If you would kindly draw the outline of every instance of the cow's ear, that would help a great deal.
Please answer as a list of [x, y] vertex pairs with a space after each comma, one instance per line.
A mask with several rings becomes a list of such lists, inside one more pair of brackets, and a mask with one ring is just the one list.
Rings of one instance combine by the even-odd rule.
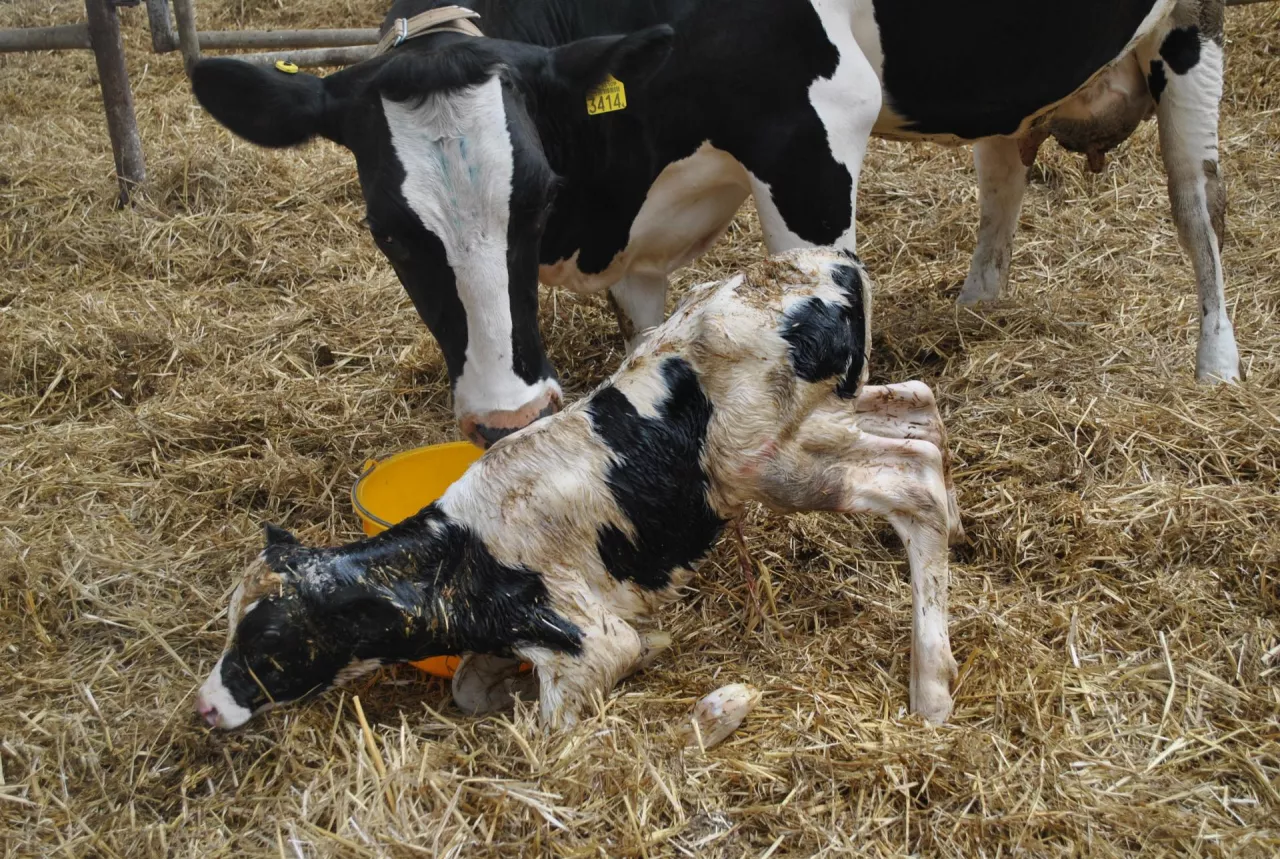
[[558, 82], [576, 91], [584, 92], [596, 88], [609, 74], [629, 85], [642, 83], [658, 71], [671, 53], [674, 35], [673, 29], [665, 24], [652, 27], [624, 36], [606, 36], [584, 39], [553, 49], [551, 61], [551, 72]]
[[203, 107], [222, 124], [237, 135], [258, 145], [269, 147], [286, 147], [301, 144], [319, 134], [341, 144], [337, 112], [341, 106], [327, 93], [325, 79], [305, 73], [287, 73], [274, 68], [264, 68], [239, 60], [227, 58], [212, 58], [199, 61], [193, 69], [191, 78], [194, 94]]

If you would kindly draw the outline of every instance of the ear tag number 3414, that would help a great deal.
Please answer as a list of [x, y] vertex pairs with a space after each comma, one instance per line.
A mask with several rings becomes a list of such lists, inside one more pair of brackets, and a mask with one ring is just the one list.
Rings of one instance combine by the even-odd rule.
[[592, 116], [625, 109], [627, 105], [625, 88], [622, 82], [609, 74], [599, 86], [588, 94], [586, 105], [588, 115]]

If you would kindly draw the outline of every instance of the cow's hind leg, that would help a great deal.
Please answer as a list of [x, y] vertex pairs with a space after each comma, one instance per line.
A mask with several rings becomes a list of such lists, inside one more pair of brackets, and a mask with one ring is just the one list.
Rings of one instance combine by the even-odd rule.
[[873, 514], [885, 517], [897, 531], [908, 554], [912, 584], [912, 632], [910, 698], [911, 709], [937, 724], [946, 720], [952, 711], [950, 685], [956, 675], [956, 664], [951, 652], [947, 622], [947, 598], [949, 583], [947, 536], [949, 529], [943, 459], [940, 449], [929, 441], [883, 438], [860, 430], [849, 415], [842, 417], [826, 409], [816, 411], [805, 421], [797, 438], [785, 447], [758, 473], [758, 500], [773, 508], [787, 511], [816, 510]]
[[994, 137], [978, 141], [974, 146], [974, 158], [979, 187], [980, 221], [977, 245], [971, 261], [969, 273], [957, 299], [962, 306], [997, 300], [1007, 287], [1014, 236], [1027, 183], [1027, 173], [1017, 139], [1008, 137]]
[[[1221, 181], [1218, 156], [1218, 121], [1223, 82], [1223, 50], [1216, 40], [1193, 25], [1174, 29], [1163, 36], [1156, 54], [1154, 44], [1146, 47], [1151, 92], [1158, 102], [1157, 113], [1162, 156], [1166, 170], [1172, 213], [1181, 243], [1191, 257], [1197, 281], [1201, 327], [1197, 352], [1197, 379], [1208, 382], [1237, 381], [1240, 376], [1239, 353], [1225, 298], [1221, 251], [1226, 205], [1225, 189]], [[1204, 0], [1210, 8], [1202, 10], [1210, 20], [1201, 19], [1199, 24], [1221, 32], [1221, 2]]]

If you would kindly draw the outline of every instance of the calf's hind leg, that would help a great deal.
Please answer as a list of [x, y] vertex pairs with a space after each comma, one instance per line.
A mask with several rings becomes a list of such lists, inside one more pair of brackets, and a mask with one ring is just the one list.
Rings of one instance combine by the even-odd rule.
[[949, 583], [947, 536], [949, 527], [943, 456], [937, 446], [925, 440], [883, 438], [859, 429], [852, 418], [821, 410], [807, 418], [797, 438], [782, 449], [759, 471], [757, 500], [774, 509], [789, 512], [812, 510], [875, 514], [886, 518], [898, 533], [907, 552], [912, 582], [912, 627], [910, 708], [935, 724], [946, 721], [953, 709], [950, 686], [958, 671], [950, 647], [947, 623], [947, 598]]
[[[964, 534], [951, 472], [951, 458], [946, 430], [939, 413], [933, 391], [920, 380], [881, 386], [863, 386], [854, 404], [853, 422], [864, 431], [883, 438], [923, 440], [939, 448], [943, 461], [943, 478], [947, 493], [949, 540], [952, 545], [963, 542]], [[835, 398], [825, 406], [832, 411], [828, 418], [848, 420], [847, 404]]]

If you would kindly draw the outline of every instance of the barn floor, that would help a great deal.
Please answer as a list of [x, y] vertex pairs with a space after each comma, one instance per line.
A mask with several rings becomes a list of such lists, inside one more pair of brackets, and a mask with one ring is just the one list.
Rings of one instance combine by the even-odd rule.
[[[258, 151], [220, 131], [191, 99], [177, 55], [150, 55], [142, 9], [122, 11], [150, 178], [149, 197], [120, 212], [91, 55], [0, 55], [0, 840], [6, 856], [482, 856], [1153, 855], [1265, 856], [1280, 850], [1280, 97], [1280, 3], [1229, 10], [1228, 80], [1222, 136], [1229, 191], [1228, 291], [1249, 378], [1241, 387], [1210, 389], [1192, 383], [1196, 306], [1190, 267], [1176, 244], [1150, 124], [1095, 177], [1078, 158], [1046, 145], [1021, 222], [1011, 296], [986, 315], [954, 307], [975, 238], [976, 196], [968, 151], [874, 144], [863, 178], [859, 248], [878, 280], [874, 378], [935, 385], [950, 430], [969, 545], [953, 552], [952, 639], [962, 670], [952, 724], [936, 730], [905, 714], [910, 596], [900, 549], [884, 524], [814, 515], [783, 520], [752, 512], [747, 537], [775, 598], [754, 614], [730, 543], [721, 543], [702, 569], [696, 593], [662, 616], [676, 653], [625, 684], [576, 732], [543, 738], [527, 713], [473, 721], [450, 707], [445, 686], [409, 670], [388, 671], [352, 690], [271, 714], [240, 733], [212, 736], [193, 724], [191, 696], [224, 644], [224, 603], [234, 578], [258, 548], [262, 521], [282, 522], [318, 544], [357, 535], [347, 492], [365, 458], [453, 437], [442, 358], [360, 225], [362, 205], [351, 159], [329, 144], [280, 153]], [[621, 344], [602, 301], [545, 292], [541, 322], [569, 390], [579, 395], [617, 366]], [[258, 0], [200, 0], [201, 26], [373, 26], [381, 4], [368, 0], [286, 5]], [[699, 695], [736, 680], [759, 686], [765, 698], [740, 731], [706, 756], [681, 750], [675, 732]], [[762, 252], [750, 213], [681, 283], [721, 276]], [[64, 23], [84, 14], [71, 0], [0, 4], [0, 26]], [[350, 696], [358, 693], [372, 731], [363, 736]]]

